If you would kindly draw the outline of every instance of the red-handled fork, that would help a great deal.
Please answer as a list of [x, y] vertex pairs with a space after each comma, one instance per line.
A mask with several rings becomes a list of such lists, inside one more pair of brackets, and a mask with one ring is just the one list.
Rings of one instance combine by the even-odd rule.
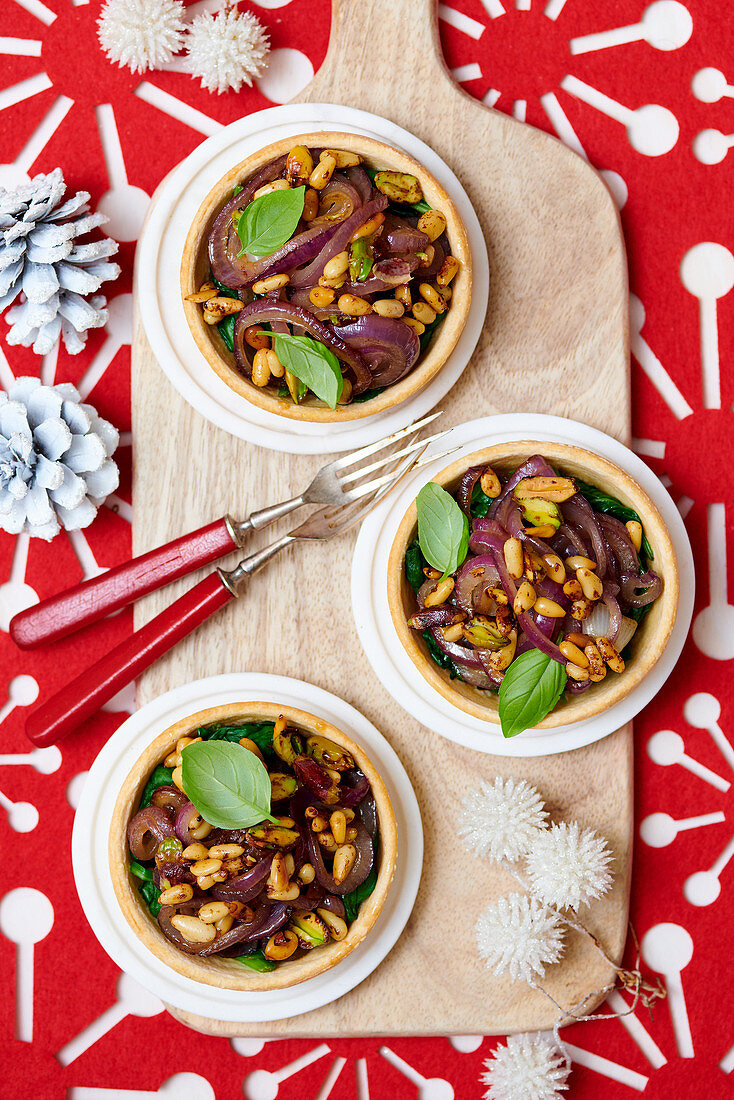
[[[440, 415], [440, 410], [391, 435], [335, 460], [321, 468], [307, 488], [297, 497], [250, 514], [245, 520], [237, 521], [228, 515], [214, 522], [44, 600], [14, 617], [10, 624], [10, 635], [18, 646], [25, 649], [57, 641], [117, 611], [144, 596], [242, 547], [249, 531], [262, 529], [305, 504], [339, 505], [353, 502], [381, 486], [373, 480], [366, 483], [360, 480], [394, 460], [410, 454], [439, 437], [412, 439], [400, 451], [393, 448], [396, 443], [419, 432]], [[387, 474], [379, 484], [387, 484], [393, 475]], [[363, 461], [374, 456], [373, 462]]]

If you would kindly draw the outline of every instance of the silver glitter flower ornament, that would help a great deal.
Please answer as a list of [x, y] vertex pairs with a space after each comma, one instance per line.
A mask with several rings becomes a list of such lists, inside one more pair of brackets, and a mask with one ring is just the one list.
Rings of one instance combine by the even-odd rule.
[[559, 1100], [562, 1092], [568, 1088], [569, 1065], [553, 1037], [542, 1033], [523, 1033], [509, 1036], [505, 1045], [498, 1046], [490, 1059], [485, 1060], [485, 1070], [480, 1079], [488, 1086], [484, 1100]]
[[497, 975], [507, 974], [513, 979], [534, 983], [536, 978], [544, 976], [546, 966], [558, 962], [563, 953], [563, 925], [559, 915], [551, 911], [535, 897], [513, 893], [489, 906], [476, 922], [475, 929], [479, 954]]
[[111, 456], [119, 443], [119, 433], [110, 423], [100, 417], [91, 405], [81, 403], [78, 391], [70, 383], [46, 387], [35, 377], [24, 377], [15, 381], [8, 391], [0, 391], [0, 528], [12, 534], [24, 532], [49, 540], [63, 527], [70, 531], [88, 527], [106, 497], [119, 486], [119, 471]]
[[185, 8], [182, 0], [107, 0], [98, 21], [98, 39], [109, 60], [129, 69], [135, 74], [162, 67], [180, 50], [183, 41]]
[[491, 783], [482, 781], [478, 790], [471, 791], [465, 796], [459, 819], [459, 833], [466, 848], [481, 857], [497, 861], [514, 862], [525, 855], [534, 842], [538, 832], [545, 827], [548, 815], [539, 792], [524, 780], [498, 777]]
[[609, 868], [613, 857], [603, 838], [591, 828], [582, 829], [577, 822], [560, 822], [539, 833], [526, 857], [526, 870], [532, 892], [547, 904], [561, 908], [569, 908], [575, 911], [606, 894], [614, 880]]
[[186, 35], [186, 70], [201, 80], [201, 87], [219, 94], [231, 90], [238, 92], [244, 83], [251, 85], [254, 77], [259, 76], [265, 67], [269, 46], [267, 33], [257, 18], [249, 12], [239, 12], [230, 7], [215, 14], [201, 13], [194, 18]]

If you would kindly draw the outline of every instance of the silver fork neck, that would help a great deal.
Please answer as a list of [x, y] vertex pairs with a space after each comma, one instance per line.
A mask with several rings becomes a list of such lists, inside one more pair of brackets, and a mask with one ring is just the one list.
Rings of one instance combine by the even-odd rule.
[[278, 540], [240, 561], [236, 567], [230, 571], [218, 570], [222, 582], [237, 598], [241, 596], [248, 580], [263, 568], [286, 547], [297, 540], [293, 535], [284, 535]]

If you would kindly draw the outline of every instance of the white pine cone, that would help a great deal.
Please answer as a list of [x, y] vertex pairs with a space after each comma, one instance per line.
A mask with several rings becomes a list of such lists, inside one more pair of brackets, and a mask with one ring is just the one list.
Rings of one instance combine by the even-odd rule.
[[28, 184], [11, 191], [0, 188], [0, 312], [12, 304], [21, 294], [25, 297], [6, 314], [11, 325], [6, 341], [12, 345], [32, 346], [37, 355], [46, 355], [62, 335], [69, 354], [77, 354], [85, 346], [87, 329], [104, 326], [107, 317], [105, 297], [94, 296], [104, 281], [116, 278], [120, 272], [119, 265], [107, 261], [118, 251], [117, 242], [107, 239], [79, 244], [78, 239], [108, 221], [104, 214], [90, 213], [88, 192], [80, 192], [62, 203], [66, 188], [61, 170], [57, 168], [48, 175], [39, 174]]
[[78, 391], [69, 383], [46, 387], [35, 377], [24, 377], [15, 381], [8, 392], [0, 391], [0, 528], [12, 534], [24, 532], [49, 540], [57, 534], [62, 526], [68, 530], [77, 530], [89, 526], [106, 497], [119, 486], [119, 470], [111, 457], [119, 442], [119, 433], [109, 422], [101, 418], [91, 405], [81, 403]]

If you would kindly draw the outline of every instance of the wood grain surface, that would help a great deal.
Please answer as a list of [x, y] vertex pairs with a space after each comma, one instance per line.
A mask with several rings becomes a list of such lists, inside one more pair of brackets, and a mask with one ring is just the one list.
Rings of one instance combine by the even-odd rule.
[[[252, 1025], [223, 1025], [175, 1013], [192, 1025], [222, 1034], [293, 1035], [487, 1034], [550, 1027], [558, 1013], [539, 991], [490, 975], [476, 955], [472, 925], [487, 903], [515, 887], [507, 874], [466, 854], [455, 839], [457, 809], [465, 790], [497, 775], [524, 777], [539, 788], [557, 820], [574, 818], [601, 831], [616, 855], [614, 888], [587, 921], [615, 958], [626, 938], [632, 835], [632, 737], [630, 725], [589, 747], [553, 757], [508, 760], [463, 749], [423, 728], [397, 705], [378, 682], [361, 650], [350, 612], [349, 581], [353, 535], [338, 542], [289, 550], [254, 580], [245, 600], [226, 609], [144, 675], [138, 685], [139, 704], [192, 679], [225, 672], [262, 670], [312, 681], [346, 699], [371, 719], [396, 748], [412, 780], [423, 814], [426, 848], [421, 890], [409, 925], [389, 956], [365, 982], [333, 1004], [289, 1021]], [[324, 65], [301, 100], [337, 102], [374, 111], [406, 127], [431, 145], [458, 174], [477, 210], [489, 247], [492, 280], [486, 328], [467, 370], [444, 403], [446, 426], [493, 412], [528, 411], [568, 415], [627, 441], [630, 433], [626, 263], [616, 210], [602, 181], [580, 158], [548, 136], [482, 106], [459, 90], [445, 70], [438, 45], [435, 0], [334, 0], [331, 45]], [[274, 454], [218, 431], [180, 398], [156, 364], [138, 323], [134, 345], [134, 546], [137, 554], [229, 511], [238, 516], [293, 494], [321, 464], [321, 459]], [[547, 973], [546, 988], [566, 1007], [607, 983], [611, 971], [584, 937], [571, 933], [565, 959]], [[139, 627], [192, 584], [190, 579], [145, 599], [135, 610]], [[253, 538], [251, 549], [270, 541], [270, 532]]]

